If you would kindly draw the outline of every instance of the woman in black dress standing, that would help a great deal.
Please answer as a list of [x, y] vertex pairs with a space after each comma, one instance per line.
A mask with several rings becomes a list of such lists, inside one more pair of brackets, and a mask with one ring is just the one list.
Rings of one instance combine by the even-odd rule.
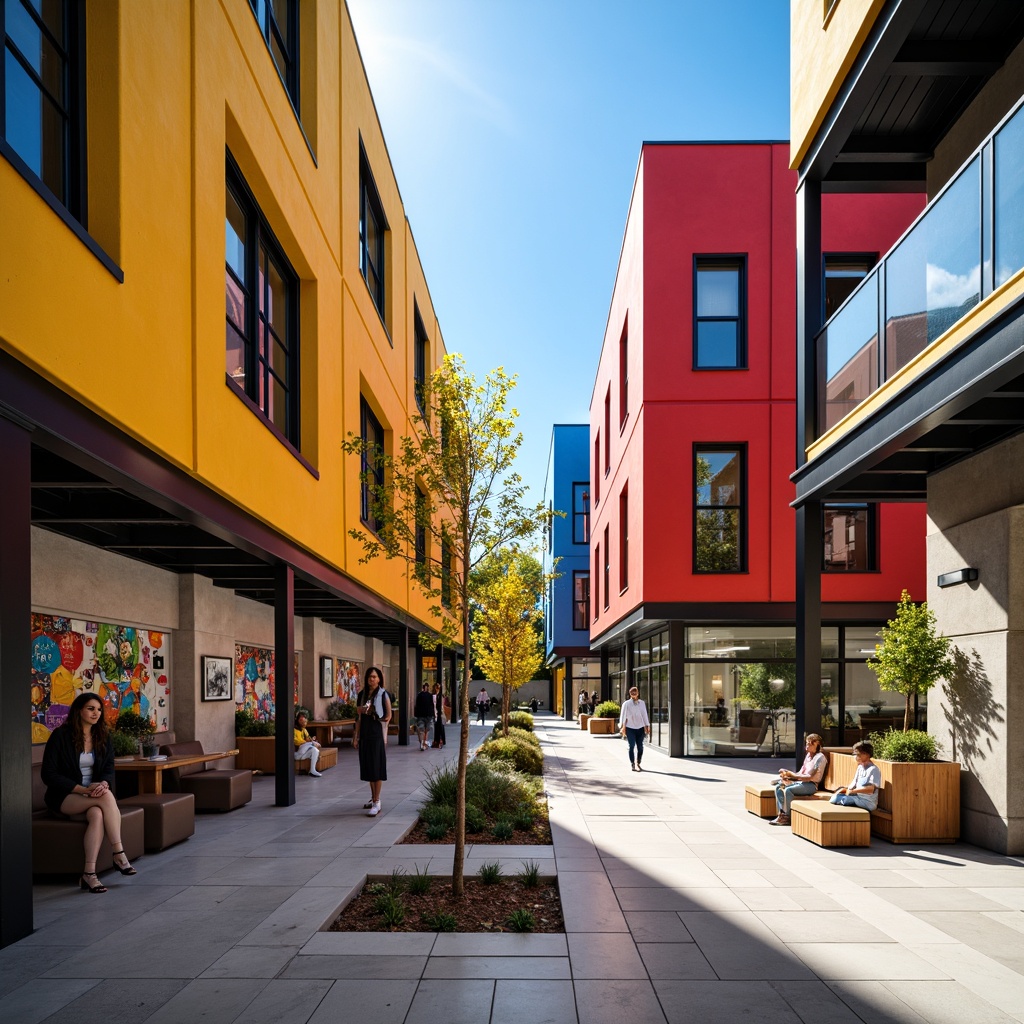
[[443, 748], [445, 744], [445, 732], [444, 725], [445, 721], [444, 708], [444, 700], [442, 691], [439, 683], [434, 683], [432, 691], [434, 700], [434, 712], [435, 714], [432, 747], [437, 748]]
[[375, 816], [381, 811], [380, 796], [382, 782], [387, 780], [386, 759], [387, 728], [392, 716], [391, 702], [384, 688], [382, 673], [378, 668], [372, 666], [365, 672], [364, 685], [358, 700], [358, 712], [354, 731], [353, 744], [358, 750], [361, 780], [370, 783], [370, 799], [364, 806], [369, 816]]

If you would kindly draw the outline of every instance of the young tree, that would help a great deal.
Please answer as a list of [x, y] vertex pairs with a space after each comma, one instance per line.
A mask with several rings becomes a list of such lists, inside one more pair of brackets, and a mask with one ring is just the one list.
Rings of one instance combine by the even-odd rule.
[[523, 438], [516, 428], [517, 411], [508, 401], [516, 380], [499, 367], [488, 374], [481, 385], [467, 369], [462, 356], [448, 355], [422, 389], [423, 415], [413, 417], [414, 434], [397, 439], [391, 452], [383, 451], [352, 434], [342, 447], [363, 460], [362, 480], [369, 505], [367, 520], [376, 526], [373, 532], [356, 529], [349, 533], [363, 545], [363, 563], [377, 557], [404, 559], [414, 584], [436, 603], [430, 606], [439, 642], [464, 648], [463, 677], [459, 701], [461, 720], [457, 782], [453, 894], [460, 899], [464, 890], [465, 822], [465, 784], [469, 739], [471, 577], [477, 564], [504, 546], [533, 536], [550, 517], [541, 503], [531, 507], [525, 503], [526, 488], [513, 466]]
[[534, 676], [543, 661], [543, 650], [536, 627], [537, 621], [543, 617], [538, 605], [547, 581], [540, 564], [535, 558], [514, 548], [505, 548], [491, 556], [474, 574], [473, 583], [475, 610], [475, 621], [471, 644], [476, 663], [486, 675], [502, 685], [502, 722], [504, 734], [508, 734], [511, 694]]
[[767, 711], [772, 735], [772, 755], [781, 754], [781, 744], [778, 725], [778, 720], [783, 711], [793, 707], [796, 699], [796, 665], [792, 662], [774, 664], [754, 663], [739, 666], [741, 699], [757, 708]]
[[881, 689], [905, 695], [904, 732], [910, 728], [912, 716], [912, 697], [926, 693], [939, 679], [949, 675], [954, 669], [949, 654], [950, 640], [937, 632], [935, 617], [925, 602], [918, 605], [913, 602], [908, 592], [903, 590], [895, 619], [889, 621], [881, 631], [881, 641], [873, 658], [868, 659], [867, 664], [875, 672]]

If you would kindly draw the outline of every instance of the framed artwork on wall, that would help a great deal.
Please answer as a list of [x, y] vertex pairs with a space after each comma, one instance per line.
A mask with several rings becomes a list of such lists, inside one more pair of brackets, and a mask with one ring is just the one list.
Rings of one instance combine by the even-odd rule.
[[202, 656], [202, 684], [201, 697], [202, 701], [226, 701], [232, 699], [232, 658], [226, 657]]
[[335, 680], [334, 659], [329, 656], [322, 656], [320, 660], [320, 697], [324, 699], [333, 699], [335, 696]]

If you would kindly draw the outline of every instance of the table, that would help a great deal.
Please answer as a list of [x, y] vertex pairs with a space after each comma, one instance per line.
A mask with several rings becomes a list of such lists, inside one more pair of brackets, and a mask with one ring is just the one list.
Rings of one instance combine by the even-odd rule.
[[340, 720], [317, 721], [307, 721], [307, 728], [322, 747], [333, 746], [334, 730], [339, 728], [347, 730], [350, 737], [354, 731], [355, 720], [351, 719], [338, 719]]
[[162, 794], [163, 771], [235, 756], [239, 753], [238, 749], [222, 752], [210, 752], [189, 756], [168, 757], [164, 760], [153, 761], [145, 758], [138, 758], [127, 761], [115, 761], [115, 771], [132, 771], [137, 774], [140, 794]]

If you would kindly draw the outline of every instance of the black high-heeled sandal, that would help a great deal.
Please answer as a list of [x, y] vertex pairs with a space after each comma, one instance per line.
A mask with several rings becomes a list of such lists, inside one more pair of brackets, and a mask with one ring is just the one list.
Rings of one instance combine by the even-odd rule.
[[[96, 872], [84, 872], [80, 879], [80, 886], [81, 890], [96, 894], [104, 893], [108, 891], [106, 887], [100, 883]], [[95, 879], [97, 884], [94, 886], [87, 883], [86, 878]]]
[[[113, 861], [113, 866], [124, 876], [136, 875], [137, 871], [131, 865], [122, 847], [120, 850], [112, 851]], [[122, 867], [118, 864], [116, 858], [119, 856], [123, 856], [128, 867]]]

